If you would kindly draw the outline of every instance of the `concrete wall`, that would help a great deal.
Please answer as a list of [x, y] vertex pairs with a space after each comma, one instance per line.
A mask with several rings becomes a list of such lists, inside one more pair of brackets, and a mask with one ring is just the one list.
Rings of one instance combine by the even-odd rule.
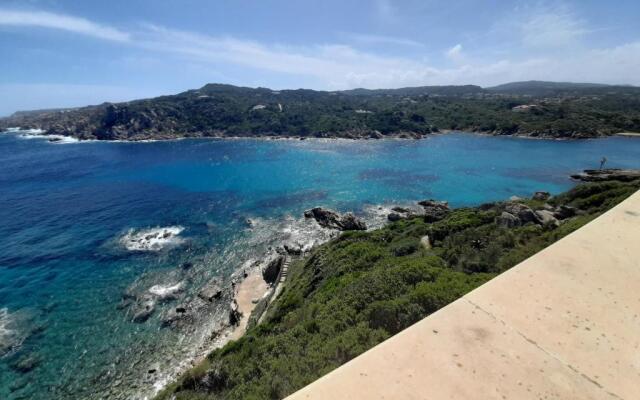
[[631, 400], [640, 399], [640, 191], [624, 202], [589, 224], [465, 296], [290, 396], [291, 400], [308, 399], [620, 399]]

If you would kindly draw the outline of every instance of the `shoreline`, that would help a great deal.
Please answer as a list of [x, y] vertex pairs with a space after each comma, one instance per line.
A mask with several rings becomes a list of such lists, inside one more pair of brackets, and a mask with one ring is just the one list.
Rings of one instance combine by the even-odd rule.
[[237, 310], [241, 315], [237, 325], [230, 325], [218, 332], [211, 332], [203, 342], [199, 344], [193, 356], [184, 358], [178, 362], [175, 368], [153, 384], [149, 389], [150, 395], [141, 394], [139, 399], [150, 400], [154, 398], [187, 371], [202, 362], [211, 352], [223, 347], [231, 341], [240, 339], [245, 334], [250, 317], [257, 304], [252, 300], [264, 298], [272, 289], [263, 278], [260, 266], [243, 271], [240, 268], [239, 272], [243, 272], [244, 276], [241, 281], [233, 287], [233, 303], [237, 304]]
[[457, 130], [443, 129], [439, 131], [426, 134], [400, 132], [379, 137], [365, 136], [340, 136], [336, 135], [322, 136], [274, 135], [194, 136], [180, 136], [163, 138], [121, 139], [108, 140], [100, 139], [83, 139], [70, 135], [48, 134], [43, 131], [35, 134], [33, 129], [19, 129], [12, 128], [0, 132], [0, 134], [14, 134], [23, 139], [45, 139], [54, 144], [103, 143], [144, 143], [169, 142], [187, 140], [247, 140], [270, 141], [372, 141], [399, 140], [423, 140], [435, 136], [446, 135], [454, 133], [460, 133], [491, 137], [517, 138], [522, 139], [560, 141], [578, 141], [616, 137], [640, 137], [640, 133], [628, 132], [623, 132], [597, 136], [579, 137], [533, 136], [525, 133], [521, 134], [502, 134], [472, 130]]

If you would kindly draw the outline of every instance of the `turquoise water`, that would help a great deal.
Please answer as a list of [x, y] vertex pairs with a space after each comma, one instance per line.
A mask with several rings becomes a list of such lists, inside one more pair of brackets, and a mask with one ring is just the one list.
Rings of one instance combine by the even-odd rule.
[[[472, 205], [545, 190], [556, 194], [573, 186], [568, 174], [597, 166], [602, 155], [608, 157], [608, 167], [640, 167], [640, 140], [620, 138], [580, 141], [555, 141], [492, 137], [455, 133], [422, 140], [334, 141], [190, 140], [142, 143], [50, 143], [42, 139], [25, 140], [16, 134], [0, 134], [0, 388], [0, 399], [50, 399], [133, 398], [146, 393], [175, 367], [176, 359], [187, 358], [212, 326], [206, 322], [221, 318], [217, 309], [207, 309], [199, 323], [177, 329], [161, 326], [169, 306], [191, 299], [202, 284], [215, 277], [226, 281], [248, 259], [257, 258], [292, 232], [305, 236], [305, 222], [300, 219], [303, 210], [316, 205], [354, 211], [371, 220], [376, 204], [404, 203], [429, 198], [448, 200], [454, 206]], [[148, 321], [134, 324], [130, 309], [119, 307], [124, 291], [143, 292], [154, 285], [170, 285], [178, 282], [185, 287], [177, 300], [162, 302]], [[123, 246], [122, 237], [158, 227], [180, 227], [184, 229], [171, 244], [156, 251], [133, 251]], [[194, 265], [187, 271], [181, 267], [186, 261]], [[246, 224], [247, 217], [255, 220], [252, 228]], [[148, 373], [151, 365], [159, 372]]]

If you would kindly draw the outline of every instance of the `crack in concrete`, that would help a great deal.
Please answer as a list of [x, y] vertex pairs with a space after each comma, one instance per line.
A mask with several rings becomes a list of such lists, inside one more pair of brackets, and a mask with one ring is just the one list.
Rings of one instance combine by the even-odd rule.
[[574, 373], [596, 386], [610, 396], [619, 400], [624, 400], [623, 398], [612, 392], [604, 388], [599, 382], [582, 372], [572, 365], [566, 362], [541, 346], [535, 341], [531, 339], [517, 329], [507, 324], [506, 322], [499, 318], [489, 311], [481, 307], [466, 297], [461, 297], [475, 308], [483, 312], [496, 321], [507, 327], [518, 334], [518, 335], [538, 349], [564, 366], [568, 368]]

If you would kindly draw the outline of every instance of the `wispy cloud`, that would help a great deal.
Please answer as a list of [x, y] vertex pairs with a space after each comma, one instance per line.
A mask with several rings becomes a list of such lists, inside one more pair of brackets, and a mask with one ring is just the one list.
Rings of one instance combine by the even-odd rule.
[[461, 60], [463, 56], [463, 46], [459, 43], [448, 49], [445, 53], [446, 57], [452, 60], [457, 61]]
[[[80, 18], [43, 12], [28, 13], [29, 18], [18, 22], [16, 15], [0, 10], [0, 24], [38, 26], [63, 29], [111, 40], [126, 42], [128, 46], [163, 55], [163, 63], [198, 65], [201, 71], [211, 70], [210, 74], [202, 73], [203, 79], [219, 79], [221, 71], [243, 70], [237, 73], [235, 80], [269, 85], [271, 81], [261, 81], [270, 73], [284, 77], [294, 85], [326, 89], [343, 89], [357, 87], [377, 88], [442, 84], [469, 84], [492, 85], [509, 81], [534, 79], [549, 80], [578, 80], [602, 82], [640, 84], [640, 79], [634, 71], [640, 70], [640, 41], [635, 41], [612, 48], [591, 48], [571, 47], [571, 57], [558, 57], [548, 52], [525, 53], [518, 55], [510, 52], [491, 58], [463, 47], [463, 43], [458, 43], [444, 52], [442, 59], [455, 61], [454, 65], [408, 56], [391, 56], [375, 50], [366, 51], [353, 44], [323, 44], [296, 46], [243, 39], [221, 35], [209, 35], [148, 24], [139, 26], [130, 32], [120, 31]], [[528, 21], [546, 21], [536, 37], [527, 28], [523, 31], [522, 40], [534, 45], [543, 39], [566, 43], [576, 38], [586, 27], [578, 23], [565, 22], [562, 28], [551, 28], [548, 18], [538, 13], [535, 18], [529, 13]], [[371, 42], [402, 43], [405, 39], [363, 35], [360, 39]]]
[[399, 37], [382, 35], [362, 34], [353, 33], [349, 33], [345, 35], [349, 40], [357, 44], [370, 45], [387, 45], [400, 46], [419, 47], [423, 47], [424, 45], [417, 41], [411, 39]]
[[83, 18], [41, 11], [27, 11], [0, 9], [0, 25], [11, 26], [41, 27], [66, 31], [112, 41], [126, 42], [130, 40], [130, 34], [108, 26], [101, 25]]
[[586, 27], [586, 22], [578, 17], [569, 9], [562, 4], [551, 7], [538, 7], [532, 10], [519, 24], [522, 36], [523, 43], [528, 46], [541, 47], [560, 47], [570, 45], [590, 31]]

